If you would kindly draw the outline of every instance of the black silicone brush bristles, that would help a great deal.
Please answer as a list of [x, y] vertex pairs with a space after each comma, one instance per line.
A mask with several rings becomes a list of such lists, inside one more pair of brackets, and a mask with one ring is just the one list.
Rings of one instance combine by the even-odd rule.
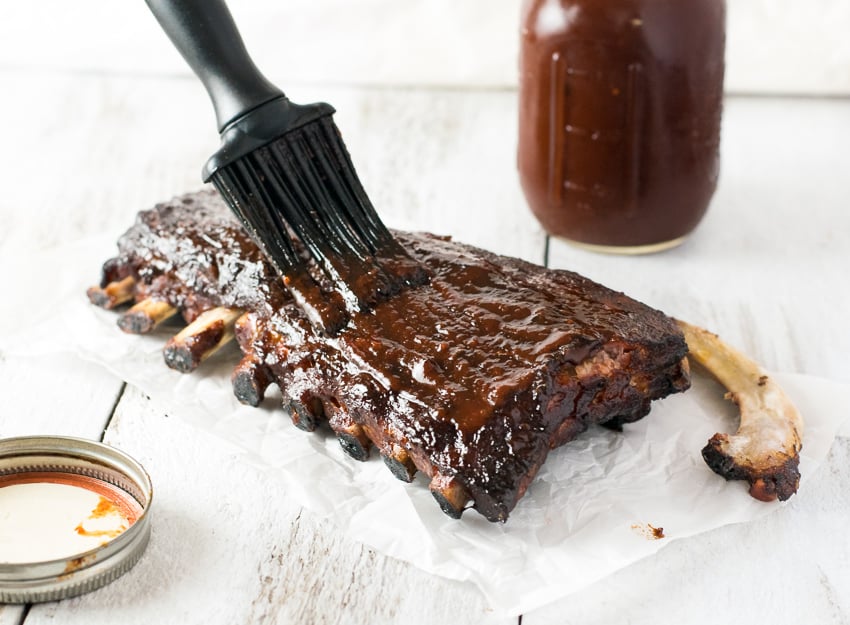
[[424, 269], [402, 249], [382, 223], [358, 179], [347, 150], [331, 117], [335, 109], [326, 103], [296, 105], [262, 75], [249, 56], [224, 0], [145, 0], [161, 26], [204, 85], [213, 103], [222, 145], [204, 166], [203, 180], [212, 181], [279, 273], [295, 298], [314, 324], [331, 334], [343, 326], [351, 314], [367, 309], [405, 287], [419, 284], [429, 279]]
[[[426, 273], [397, 243], [374, 209], [357, 175], [339, 132], [329, 115], [289, 131], [277, 139], [248, 153], [214, 172], [211, 180], [281, 275], [288, 279], [287, 284], [292, 288], [294, 279], [306, 280], [311, 257], [339, 295], [349, 313], [370, 308], [405, 287], [420, 284], [428, 279]], [[318, 322], [328, 332], [336, 324], [324, 319]]]
[[[214, 174], [212, 180], [245, 224], [261, 232], [285, 234], [289, 228], [326, 272], [335, 270], [327, 263], [336, 257], [362, 261], [374, 255], [392, 237], [377, 216], [356, 175], [334, 124], [329, 118], [323, 118], [291, 132], [220, 169]], [[269, 255], [284, 275], [303, 260], [287, 236], [273, 236], [266, 243]]]

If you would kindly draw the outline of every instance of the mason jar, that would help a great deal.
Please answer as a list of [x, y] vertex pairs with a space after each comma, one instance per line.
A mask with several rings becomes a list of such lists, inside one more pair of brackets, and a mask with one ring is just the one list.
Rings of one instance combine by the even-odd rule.
[[518, 165], [523, 192], [533, 213], [549, 234], [598, 251], [625, 253], [653, 252], [678, 245], [692, 232], [704, 215], [717, 185], [723, 88], [726, 0], [524, 0], [522, 11], [520, 67]]

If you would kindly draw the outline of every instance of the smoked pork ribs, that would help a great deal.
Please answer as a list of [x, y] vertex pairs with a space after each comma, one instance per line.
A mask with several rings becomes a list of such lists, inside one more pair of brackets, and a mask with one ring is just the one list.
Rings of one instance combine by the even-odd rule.
[[685, 338], [672, 320], [659, 312], [572, 272], [551, 270], [428, 234], [394, 232], [401, 244], [433, 274], [429, 284], [400, 293], [354, 318], [336, 337], [324, 336], [310, 324], [271, 267], [214, 191], [204, 191], [179, 197], [140, 213], [134, 226], [118, 240], [119, 254], [104, 265], [101, 285], [88, 290], [91, 301], [105, 308], [131, 303], [118, 320], [125, 332], [145, 333], [170, 316], [181, 313], [189, 325], [166, 343], [164, 354], [168, 365], [186, 373], [234, 336], [244, 356], [233, 372], [233, 390], [242, 403], [258, 405], [270, 383], [278, 384], [295, 425], [309, 432], [326, 423], [349, 455], [363, 461], [375, 446], [394, 475], [410, 482], [418, 470], [429, 477], [431, 490], [444, 512], [455, 517], [471, 506], [491, 521], [505, 521], [551, 451], [597, 423], [616, 428], [647, 415], [652, 400], [689, 388]]

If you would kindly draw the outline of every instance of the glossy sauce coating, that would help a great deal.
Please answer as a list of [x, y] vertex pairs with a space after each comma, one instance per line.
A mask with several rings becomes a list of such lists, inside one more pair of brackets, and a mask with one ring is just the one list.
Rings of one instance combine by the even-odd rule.
[[651, 246], [680, 239], [691, 232], [702, 218], [717, 185], [725, 42], [725, 0], [526, 0], [523, 6], [521, 42], [518, 164], [522, 186], [531, 210], [549, 233], [584, 244], [621, 247]]
[[179, 199], [142, 214], [137, 223], [120, 241], [121, 256], [106, 264], [105, 283], [128, 272], [146, 282], [142, 294], [195, 305], [238, 307], [251, 311], [248, 320], [237, 328], [237, 339], [246, 358], [264, 368], [281, 388], [299, 426], [312, 431], [322, 418], [351, 445], [359, 427], [386, 457], [397, 447], [406, 451], [417, 468], [431, 477], [457, 478], [468, 492], [476, 508], [490, 520], [505, 520], [551, 449], [573, 438], [591, 423], [621, 424], [646, 415], [650, 400], [687, 388], [687, 377], [680, 364], [687, 347], [673, 322], [661, 313], [576, 274], [550, 270], [431, 235], [395, 232], [396, 239], [431, 272], [431, 283], [404, 291], [353, 318], [337, 336], [328, 337], [315, 329], [217, 197], [198, 193], [193, 204]]

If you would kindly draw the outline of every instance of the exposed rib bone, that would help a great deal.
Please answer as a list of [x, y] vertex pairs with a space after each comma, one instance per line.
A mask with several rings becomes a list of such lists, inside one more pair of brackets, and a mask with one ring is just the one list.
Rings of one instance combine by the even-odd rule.
[[289, 411], [293, 424], [300, 429], [310, 432], [315, 431], [324, 418], [324, 414], [321, 401], [315, 397], [304, 396], [300, 400], [294, 399], [284, 400], [284, 407]]
[[336, 397], [324, 397], [322, 403], [322, 411], [330, 427], [334, 431], [343, 450], [350, 456], [359, 461], [364, 461], [368, 459], [372, 441], [366, 429], [361, 425], [354, 421], [344, 405], [340, 403]]
[[341, 427], [336, 424], [331, 424], [343, 449], [347, 454], [356, 460], [361, 461], [367, 460], [369, 456], [369, 450], [372, 446], [372, 442], [362, 426], [352, 422], [345, 427]]
[[231, 377], [231, 381], [235, 395], [241, 403], [256, 407], [262, 402], [266, 390], [273, 380], [271, 374], [266, 366], [260, 362], [257, 357], [249, 353], [243, 357], [239, 364], [235, 368]]
[[780, 387], [753, 361], [709, 332], [681, 321], [677, 321], [685, 336], [692, 357], [712, 374], [728, 391], [726, 396], [738, 405], [741, 417], [738, 431], [733, 435], [719, 433], [714, 435], [701, 453], [711, 469], [727, 479], [745, 479], [750, 485], [750, 494], [761, 501], [786, 500], [797, 491], [800, 476], [798, 468], [803, 428], [803, 420], [796, 408]]
[[125, 332], [135, 334], [145, 334], [153, 330], [157, 325], [176, 314], [179, 310], [167, 302], [160, 300], [146, 299], [137, 303], [118, 319], [118, 327]]
[[464, 486], [455, 477], [449, 477], [438, 474], [432, 478], [429, 487], [433, 495], [443, 512], [452, 518], [459, 519], [470, 500], [469, 494]]
[[133, 299], [135, 289], [136, 281], [133, 276], [129, 276], [119, 281], [111, 282], [104, 287], [94, 286], [87, 290], [87, 295], [90, 301], [94, 304], [105, 309], [112, 309], [119, 305], [127, 302]]
[[163, 353], [166, 364], [171, 368], [184, 373], [190, 372], [197, 368], [201, 362], [210, 356], [234, 338], [234, 326], [237, 319], [243, 312], [239, 310], [225, 307], [217, 307], [204, 312], [166, 343]]
[[412, 459], [406, 451], [398, 445], [394, 445], [391, 452], [382, 456], [383, 460], [394, 476], [398, 479], [408, 483], [412, 482], [417, 470], [417, 469]]

